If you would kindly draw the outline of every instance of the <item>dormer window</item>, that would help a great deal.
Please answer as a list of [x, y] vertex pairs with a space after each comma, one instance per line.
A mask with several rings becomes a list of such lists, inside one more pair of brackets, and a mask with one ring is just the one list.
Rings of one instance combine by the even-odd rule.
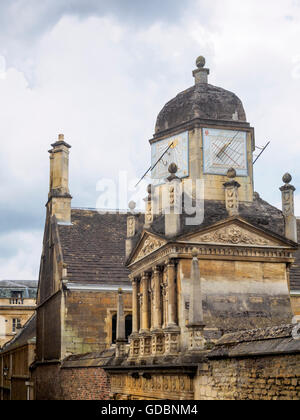
[[10, 304], [23, 304], [23, 292], [21, 291], [12, 291], [11, 293]]

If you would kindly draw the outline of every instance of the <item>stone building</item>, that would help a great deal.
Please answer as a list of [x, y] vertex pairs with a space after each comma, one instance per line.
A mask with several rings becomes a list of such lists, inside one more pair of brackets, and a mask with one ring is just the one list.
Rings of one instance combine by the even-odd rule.
[[37, 281], [6, 281], [2, 280], [0, 283], [0, 348], [14, 337], [17, 333], [26, 323], [33, 314], [35, 309], [37, 289]]
[[16, 334], [12, 340], [5, 345], [0, 353], [0, 400], [30, 400], [34, 399], [34, 391], [33, 384], [31, 381], [31, 376], [30, 365], [34, 362], [35, 358], [36, 330], [36, 315], [34, 314], [26, 323], [23, 328]]
[[300, 399], [300, 348], [299, 331], [292, 322], [299, 309], [299, 293], [300, 287], [297, 221], [294, 212], [294, 189], [290, 174], [284, 174], [281, 190], [283, 207], [282, 211], [265, 202], [254, 190], [253, 175], [254, 130], [247, 121], [242, 102], [235, 94], [208, 84], [208, 71], [203, 57], [199, 57], [194, 75], [195, 85], [179, 94], [164, 107], [157, 119], [155, 135], [150, 141], [152, 152], [152, 184], [148, 189], [144, 214], [136, 213], [134, 203], [130, 203], [128, 214], [100, 214], [92, 210], [72, 209], [68, 181], [69, 146], [61, 134], [50, 150], [50, 186], [41, 263], [37, 307], [37, 358], [31, 368], [36, 399]]
[[[300, 317], [300, 250], [299, 248], [295, 255], [295, 260], [294, 264], [291, 265], [290, 270], [290, 286], [291, 300], [293, 311], [297, 318], [298, 320]], [[297, 219], [297, 225], [298, 241], [300, 241], [300, 220], [298, 217]]]
[[122, 343], [123, 335], [117, 336], [117, 352], [104, 368], [110, 377], [112, 399], [300, 399], [300, 351], [299, 330], [291, 323], [294, 316], [291, 304], [290, 287], [294, 287], [293, 304], [296, 311], [299, 286], [297, 221], [294, 212], [294, 188], [291, 184], [292, 178], [289, 174], [284, 175], [281, 189], [283, 210], [279, 210], [266, 202], [253, 189], [253, 153], [255, 149], [254, 130], [247, 121], [242, 103], [233, 93], [208, 84], [208, 74], [203, 57], [199, 57], [194, 75], [196, 85], [179, 94], [164, 106], [157, 119], [155, 135], [151, 141], [153, 165], [153, 185], [148, 188], [144, 226], [140, 226], [134, 214], [128, 217], [127, 257], [126, 262], [132, 284], [133, 329], [128, 353]]
[[[98, 354], [113, 347], [116, 337], [117, 298], [119, 289], [122, 289], [125, 304], [124, 322], [126, 323], [127, 337], [131, 332], [131, 285], [128, 278], [129, 271], [125, 266], [125, 255], [124, 248], [126, 233], [126, 214], [113, 213], [101, 214], [96, 211], [80, 209], [71, 209], [71, 197], [68, 184], [69, 172], [69, 146], [61, 134], [50, 150], [50, 184], [48, 201], [46, 205], [47, 210], [37, 300], [37, 330], [36, 359], [32, 369], [33, 379], [35, 386], [35, 398], [40, 399], [67, 399], [74, 395], [79, 397], [78, 382], [83, 375], [91, 376], [100, 383], [107, 379], [105, 373], [86, 366], [81, 370], [82, 362], [76, 364], [76, 370], [67, 366], [67, 361], [81, 354]], [[108, 392], [101, 390], [98, 398], [107, 397]]]

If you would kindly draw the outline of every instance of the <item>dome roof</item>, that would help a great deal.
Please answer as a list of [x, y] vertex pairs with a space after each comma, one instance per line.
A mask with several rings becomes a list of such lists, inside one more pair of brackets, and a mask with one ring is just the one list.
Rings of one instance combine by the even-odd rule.
[[210, 70], [202, 68], [204, 64], [198, 58], [197, 63], [199, 68], [193, 72], [197, 83], [192, 87], [180, 93], [173, 99], [166, 104], [158, 116], [155, 130], [156, 134], [162, 131], [167, 130], [197, 118], [213, 120], [230, 121], [246, 122], [246, 116], [242, 102], [235, 94], [219, 87], [216, 87], [207, 83], [207, 76]]

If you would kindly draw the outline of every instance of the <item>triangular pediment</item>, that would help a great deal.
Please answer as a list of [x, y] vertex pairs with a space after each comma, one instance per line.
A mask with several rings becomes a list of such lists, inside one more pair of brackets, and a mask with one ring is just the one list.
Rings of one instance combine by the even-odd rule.
[[261, 229], [254, 226], [240, 218], [237, 218], [225, 221], [214, 225], [197, 233], [190, 234], [179, 239], [182, 241], [193, 243], [218, 245], [233, 246], [239, 246], [277, 248], [291, 248], [291, 244], [283, 238], [282, 239], [276, 234], [268, 233]]
[[130, 260], [130, 264], [132, 264], [141, 260], [147, 256], [153, 253], [167, 243], [167, 241], [161, 238], [146, 231], [142, 234], [142, 236]]

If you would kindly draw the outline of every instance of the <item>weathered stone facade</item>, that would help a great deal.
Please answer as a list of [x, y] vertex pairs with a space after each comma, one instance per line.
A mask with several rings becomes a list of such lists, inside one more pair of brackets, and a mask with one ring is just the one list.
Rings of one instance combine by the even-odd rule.
[[[189, 152], [188, 156], [189, 176], [185, 179], [177, 178], [178, 167], [174, 162], [169, 165], [170, 177], [159, 181], [157, 195], [154, 186], [148, 186], [145, 214], [135, 213], [135, 203], [130, 203], [128, 214], [102, 214], [88, 210], [71, 210], [71, 198], [68, 187], [68, 156], [70, 148], [61, 135], [50, 153], [50, 187], [41, 264], [37, 314], [37, 358], [31, 369], [37, 399], [179, 399], [299, 399], [299, 368], [300, 340], [294, 330], [290, 291], [298, 287], [297, 268], [299, 252], [293, 207], [294, 188], [290, 176], [284, 176], [283, 199], [283, 212], [265, 202], [253, 190], [253, 171], [254, 131], [247, 122], [242, 104], [234, 94], [207, 84], [208, 69], [204, 69], [204, 59], [199, 59], [195, 73], [196, 87], [188, 90], [166, 105], [159, 117], [153, 144], [185, 130], [188, 134]], [[204, 128], [244, 132], [244, 172], [237, 177], [237, 169], [231, 167], [222, 174], [204, 173]], [[188, 209], [184, 205], [181, 214], [176, 213], [176, 205], [186, 198], [196, 207], [203, 205], [203, 220], [198, 223], [187, 223]], [[181, 188], [187, 180], [205, 180], [204, 197], [199, 199], [194, 188], [183, 194]], [[217, 149], [215, 158], [229, 148], [236, 135]], [[126, 317], [132, 315], [132, 330], [127, 344]], [[167, 190], [167, 200], [161, 195]]]
[[[174, 211], [175, 204], [186, 198], [178, 187], [179, 198], [175, 198], [176, 190], [171, 181], [175, 179], [184, 186], [185, 181], [176, 177], [175, 163], [169, 166], [170, 176], [158, 186], [160, 193], [148, 196], [146, 213], [155, 203], [165, 191], [170, 200], [171, 207], [157, 206], [150, 221], [136, 231], [136, 243], [126, 261], [133, 286], [133, 331], [128, 355], [110, 360], [104, 368], [110, 375], [112, 397], [116, 399], [147, 399], [151, 398], [188, 399], [216, 399], [299, 398], [299, 372], [295, 367], [299, 360], [300, 342], [293, 337], [290, 326], [284, 333], [276, 327], [290, 324], [293, 318], [290, 294], [290, 268], [294, 263], [298, 247], [293, 210], [294, 188], [290, 183], [292, 177], [288, 174], [283, 177], [285, 184], [282, 188], [283, 212], [278, 212], [253, 192], [253, 168], [254, 132], [246, 121], [239, 100], [227, 92], [207, 86], [207, 69], [200, 68], [195, 72], [196, 87], [186, 91], [167, 104], [159, 116], [152, 144], [187, 130], [190, 144], [189, 166], [191, 179], [195, 182], [199, 179], [204, 180], [204, 216], [201, 224], [186, 223], [184, 203], [182, 215], [178, 216]], [[247, 175], [239, 176], [234, 168], [228, 168], [227, 176], [203, 173], [205, 164], [203, 131], [215, 128], [246, 132], [246, 157], [248, 165]], [[230, 147], [237, 134], [220, 148], [215, 147], [217, 157]], [[290, 354], [282, 373], [278, 367], [283, 354]], [[200, 205], [193, 190], [188, 202], [195, 200], [195, 206]], [[276, 378], [274, 383], [268, 382], [269, 378]], [[253, 386], [254, 376], [259, 381]], [[266, 357], [271, 354], [269, 365]], [[234, 104], [236, 112], [230, 107]]]
[[0, 349], [8, 342], [13, 339], [34, 313], [36, 303], [37, 281], [0, 281]]
[[0, 400], [30, 400], [34, 399], [34, 387], [31, 378], [30, 366], [35, 361], [36, 335], [36, 317], [34, 314], [23, 328], [3, 349], [0, 353]]
[[[131, 288], [128, 276], [128, 271], [123, 264], [125, 260], [124, 249], [126, 230], [126, 215], [118, 214], [102, 214], [89, 210], [71, 210], [68, 183], [68, 146], [61, 135], [58, 142], [54, 143], [50, 156], [50, 190], [47, 209], [37, 305], [37, 339], [36, 360], [32, 367], [32, 373], [35, 386], [36, 399], [75, 399], [76, 390], [70, 382], [77, 373], [73, 370], [63, 370], [63, 361], [74, 355], [99, 352], [103, 351], [114, 345], [116, 337], [117, 298], [119, 289], [123, 289], [124, 309], [124, 321], [128, 320], [131, 328]], [[77, 377], [84, 380], [92, 370], [83, 370]], [[105, 397], [105, 391], [98, 391], [96, 398]], [[96, 376], [102, 380], [104, 373], [99, 370]], [[84, 385], [77, 397], [84, 397]]]
[[200, 400], [300, 400], [300, 354], [296, 355], [290, 355], [286, 354], [282, 356], [275, 355], [264, 357], [233, 358], [210, 361], [199, 365], [198, 375], [195, 381], [195, 399]]

